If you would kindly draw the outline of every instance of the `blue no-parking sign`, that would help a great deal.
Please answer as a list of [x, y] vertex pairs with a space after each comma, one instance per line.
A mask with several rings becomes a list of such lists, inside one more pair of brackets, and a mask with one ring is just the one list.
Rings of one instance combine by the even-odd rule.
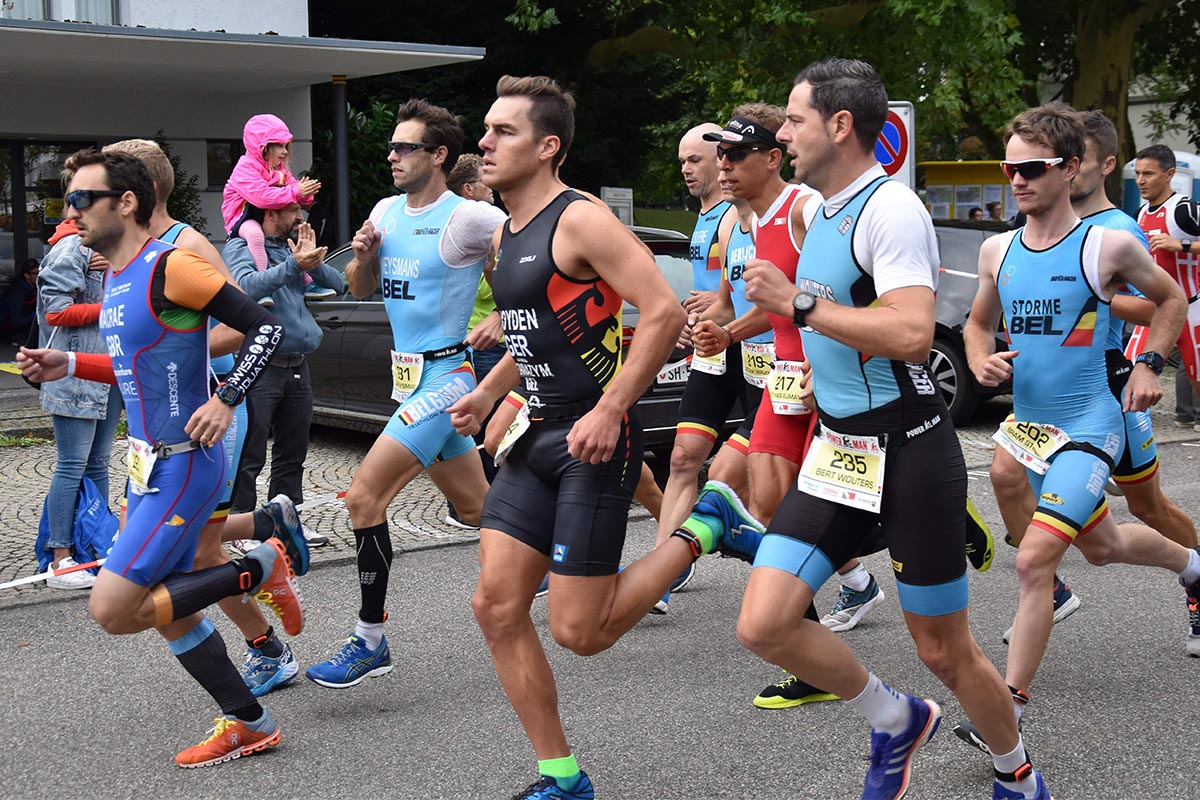
[[906, 183], [910, 189], [915, 189], [915, 161], [912, 152], [914, 114], [912, 104], [907, 102], [891, 102], [885, 124], [875, 146], [875, 156], [889, 176]]

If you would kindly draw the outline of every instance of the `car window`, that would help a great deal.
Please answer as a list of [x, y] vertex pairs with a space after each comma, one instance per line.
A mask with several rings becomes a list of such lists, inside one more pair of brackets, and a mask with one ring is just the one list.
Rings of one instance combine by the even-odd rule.
[[[693, 286], [693, 268], [688, 252], [688, 242], [668, 241], [664, 242], [652, 241], [646, 243], [654, 254], [655, 262], [677, 298], [681, 301], [687, 298]], [[625, 303], [623, 313], [628, 315], [633, 308], [629, 303]]]
[[[325, 260], [325, 265], [332, 267], [343, 275], [343, 282], [346, 269], [351, 260], [353, 260], [354, 254], [351, 247], [346, 246], [330, 254]], [[344, 301], [355, 301], [354, 295], [350, 294], [348, 286], [344, 286], [343, 290], [337, 299]], [[377, 288], [375, 292], [365, 300], [381, 301], [382, 297], [381, 289]]]

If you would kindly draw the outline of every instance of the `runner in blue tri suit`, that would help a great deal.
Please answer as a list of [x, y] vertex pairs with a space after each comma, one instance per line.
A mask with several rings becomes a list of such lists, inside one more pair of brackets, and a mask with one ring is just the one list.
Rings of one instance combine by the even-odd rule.
[[872, 752], [863, 798], [897, 798], [908, 789], [912, 756], [936, 731], [942, 713], [936, 703], [894, 691], [861, 664], [841, 636], [802, 615], [820, 586], [878, 532], [888, 544], [906, 622], [922, 659], [997, 742], [995, 798], [1049, 798], [1044, 782], [1028, 763], [1003, 681], [974, 641], [967, 623], [967, 588], [964, 559], [966, 470], [950, 417], [927, 362], [934, 331], [934, 294], [938, 272], [937, 243], [923, 203], [907, 187], [888, 179], [874, 157], [874, 146], [887, 115], [887, 92], [870, 64], [834, 58], [801, 71], [789, 98], [786, 123], [776, 135], [794, 159], [797, 176], [825, 198], [807, 232], [793, 284], [770, 262], [752, 261], [747, 266], [747, 297], [776, 316], [790, 315], [801, 331], [819, 426], [796, 482], [775, 514], [757, 550], [738, 625], [738, 638], [756, 653], [806, 682], [838, 695], [870, 722]]
[[[1169, 347], [1183, 321], [1187, 303], [1176, 285], [1158, 269], [1140, 241], [1125, 232], [1082, 223], [1071, 206], [1069, 192], [1084, 152], [1084, 129], [1073, 109], [1051, 105], [1025, 111], [1008, 126], [1005, 167], [1020, 209], [1029, 218], [1025, 228], [986, 240], [980, 254], [980, 287], [965, 330], [969, 361], [980, 382], [992, 386], [1012, 375], [1015, 420], [1003, 426], [996, 439], [1026, 465], [1039, 504], [1022, 540], [1018, 559], [1021, 593], [1009, 651], [1007, 677], [1018, 718], [1028, 700], [1028, 690], [1042, 658], [1052, 625], [1054, 572], [1068, 546], [1075, 544], [1092, 563], [1135, 563], [1173, 570], [1191, 591], [1200, 583], [1200, 555], [1141, 525], [1116, 525], [1104, 500], [1104, 486], [1122, 448], [1125, 428], [1121, 410], [1143, 410], [1162, 396], [1157, 374], [1163, 366], [1148, 354], [1138, 359], [1119, 400], [1110, 390], [1105, 351], [1110, 321], [1110, 302], [1119, 286], [1130, 283], [1156, 305], [1148, 338], [1150, 346]], [[994, 354], [994, 331], [1003, 311], [1012, 350]]]
[[[176, 755], [176, 764], [186, 767], [207, 766], [276, 746], [281, 738], [275, 721], [256, 701], [228, 657], [223, 641], [201, 610], [224, 598], [248, 592], [274, 609], [290, 634], [302, 630], [303, 614], [293, 583], [288, 553], [304, 550], [303, 538], [285, 545], [275, 538], [243, 559], [192, 572], [197, 545], [212, 516], [226, 471], [223, 436], [239, 403], [283, 335], [278, 322], [201, 258], [150, 237], [149, 225], [155, 204], [154, 183], [142, 161], [122, 152], [80, 151], [67, 162], [75, 171], [66, 198], [68, 218], [76, 219], [82, 240], [110, 262], [100, 314], [100, 329], [110, 352], [106, 355], [77, 354], [51, 350], [21, 351], [18, 359], [26, 373], [47, 381], [68, 375], [118, 384], [125, 402], [129, 428], [130, 495], [126, 523], [92, 589], [90, 611], [108, 633], [133, 633], [157, 626], [184, 667], [211, 694], [222, 710], [209, 739]], [[243, 347], [226, 383], [211, 397], [208, 376], [208, 316], [266, 339], [262, 347]]]
[[356, 540], [361, 603], [355, 628], [334, 658], [306, 669], [306, 676], [321, 686], [343, 688], [391, 671], [392, 665], [383, 627], [392, 553], [386, 508], [402, 489], [425, 470], [464, 521], [477, 526], [488, 486], [473, 439], [454, 432], [446, 409], [476, 386], [464, 339], [480, 279], [492, 247], [492, 236], [505, 216], [491, 204], [463, 199], [448, 190], [446, 180], [462, 150], [464, 133], [458, 119], [444, 108], [414, 99], [401, 106], [387, 155], [396, 188], [405, 193], [380, 201], [353, 239], [354, 257], [345, 271], [350, 292], [361, 299], [380, 289], [393, 334], [389, 392], [400, 405], [354, 475], [345, 500]]

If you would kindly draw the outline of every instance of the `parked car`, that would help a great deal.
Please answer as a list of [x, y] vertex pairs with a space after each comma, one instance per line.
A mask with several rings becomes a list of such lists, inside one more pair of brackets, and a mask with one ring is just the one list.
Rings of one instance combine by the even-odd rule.
[[[321, 346], [308, 358], [314, 397], [314, 422], [375, 433], [381, 430], [397, 406], [390, 398], [390, 352], [393, 342], [380, 291], [363, 300], [357, 300], [347, 290], [337, 296], [307, 306], [325, 334]], [[645, 448], [659, 459], [667, 460], [673, 442], [679, 402], [687, 379], [687, 352], [676, 349], [657, 378], [638, 401], [638, 409], [645, 434]], [[633, 230], [653, 252], [657, 264], [680, 301], [687, 297], [693, 285], [688, 237], [676, 231], [635, 226]], [[637, 325], [638, 310], [626, 303], [622, 313], [623, 343], [627, 346]], [[348, 244], [327, 256], [326, 263], [342, 273], [354, 256]], [[745, 413], [737, 406], [722, 433], [727, 436], [741, 423]]]
[[[940, 256], [940, 275], [935, 310], [935, 335], [930, 355], [931, 370], [945, 399], [955, 423], [967, 423], [985, 399], [1011, 392], [1011, 381], [996, 387], [984, 387], [976, 381], [968, 366], [963, 339], [963, 329], [978, 287], [978, 254], [984, 240], [1007, 229], [1006, 225], [981, 223], [961, 224], [940, 221], [935, 227]], [[997, 336], [998, 349], [1006, 349], [1003, 339]]]

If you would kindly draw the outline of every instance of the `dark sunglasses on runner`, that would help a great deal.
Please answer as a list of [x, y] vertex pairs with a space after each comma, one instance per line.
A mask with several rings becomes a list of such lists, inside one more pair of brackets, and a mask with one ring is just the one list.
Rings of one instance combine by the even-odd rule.
[[756, 146], [725, 148], [718, 146], [716, 150], [718, 161], [726, 158], [732, 163], [739, 163], [745, 160], [751, 152], [761, 151], [768, 148]]
[[403, 158], [418, 150], [430, 150], [435, 149], [437, 145], [427, 143], [393, 142], [388, 143], [388, 150]]
[[1001, 161], [1001, 167], [1004, 173], [1010, 181], [1018, 174], [1027, 180], [1033, 180], [1042, 176], [1052, 167], [1059, 165], [1064, 161], [1063, 157], [1048, 159], [1031, 159], [1013, 162], [1007, 161]]
[[97, 198], [110, 197], [119, 197], [125, 194], [125, 190], [98, 190], [80, 189], [67, 193], [65, 197], [65, 202], [70, 206], [78, 210], [83, 210], [91, 206]]

